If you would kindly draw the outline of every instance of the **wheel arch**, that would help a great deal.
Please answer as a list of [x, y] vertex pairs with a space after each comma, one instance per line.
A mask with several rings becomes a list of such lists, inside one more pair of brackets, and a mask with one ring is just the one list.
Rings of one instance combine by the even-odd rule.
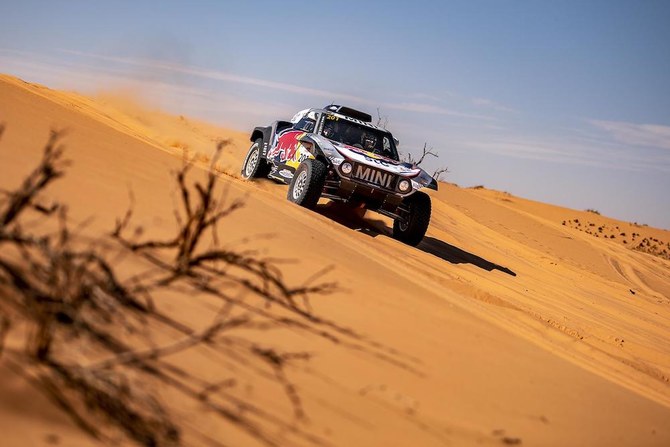
[[328, 168], [332, 167], [332, 163], [330, 159], [326, 156], [324, 152], [319, 145], [317, 141], [311, 138], [310, 135], [306, 135], [300, 139], [303, 142], [310, 143], [312, 146], [312, 150], [310, 151], [315, 158], [320, 161], [324, 163]]
[[270, 127], [255, 127], [252, 132], [250, 136], [250, 141], [253, 142], [259, 139], [263, 140], [264, 143], [267, 143], [269, 141]]

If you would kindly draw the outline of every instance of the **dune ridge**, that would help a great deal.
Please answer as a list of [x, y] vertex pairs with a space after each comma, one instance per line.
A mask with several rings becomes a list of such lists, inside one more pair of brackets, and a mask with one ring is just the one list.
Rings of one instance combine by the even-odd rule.
[[[52, 194], [71, 204], [71, 219], [76, 222], [95, 216], [86, 231], [93, 233], [107, 230], [128, 205], [128, 188], [134, 192], [139, 222], [160, 236], [172, 226], [169, 173], [180, 165], [184, 153], [203, 154], [203, 166], [216, 140], [229, 139], [231, 143], [219, 169], [230, 196], [244, 199], [247, 205], [225, 224], [226, 237], [269, 256], [298, 260], [284, 267], [288, 280], [297, 280], [326, 266], [333, 267], [328, 275], [344, 288], [334, 296], [312, 302], [316, 312], [341, 323], [392, 349], [393, 355], [412, 368], [405, 369], [317, 340], [294, 340], [290, 334], [280, 334], [273, 343], [308, 347], [316, 356], [292, 371], [310, 417], [304, 429], [334, 445], [492, 445], [522, 443], [526, 445], [668, 445], [670, 435], [670, 343], [667, 321], [670, 314], [670, 260], [631, 248], [631, 239], [670, 241], [669, 231], [631, 224], [591, 213], [544, 204], [486, 189], [464, 189], [444, 182], [433, 196], [433, 218], [425, 241], [414, 249], [388, 238], [390, 220], [370, 213], [364, 219], [348, 218], [324, 202], [316, 214], [291, 205], [285, 199], [285, 187], [269, 182], [244, 182], [236, 175], [247, 147], [246, 134], [151, 110], [112, 97], [93, 98], [52, 90], [3, 75], [0, 79], [0, 121], [8, 125], [0, 146], [0, 187], [15, 187], [34, 161], [50, 127], [68, 128], [66, 143], [73, 166], [64, 180], [55, 186]], [[14, 433], [17, 444], [39, 435], [42, 442], [51, 432], [82, 445], [89, 442], [54, 409], [17, 412], [15, 389], [36, 396], [29, 384], [20, 383], [5, 366], [3, 373], [11, 388], [4, 387], [0, 413], [29, 427], [32, 420], [40, 429], [34, 433]], [[197, 419], [203, 410], [189, 404], [189, 417], [175, 400], [171, 409], [216, 439], [255, 442]], [[189, 315], [194, 324], [207, 318], [206, 305], [181, 298], [169, 308]], [[201, 353], [193, 361], [193, 367], [214, 374], [221, 367]], [[255, 396], [272, 411], [280, 414], [287, 408], [277, 400]], [[300, 440], [279, 434], [277, 438], [303, 446]], [[261, 381], [250, 380], [248, 386], [262, 388]]]

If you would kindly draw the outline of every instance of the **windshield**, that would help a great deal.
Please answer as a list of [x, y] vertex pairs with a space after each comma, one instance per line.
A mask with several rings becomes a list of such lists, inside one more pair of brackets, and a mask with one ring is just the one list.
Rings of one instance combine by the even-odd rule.
[[334, 115], [328, 114], [324, 116], [324, 123], [320, 134], [332, 140], [390, 158], [397, 161], [399, 160], [393, 139], [390, 133], [384, 130], [370, 127], [347, 120]]

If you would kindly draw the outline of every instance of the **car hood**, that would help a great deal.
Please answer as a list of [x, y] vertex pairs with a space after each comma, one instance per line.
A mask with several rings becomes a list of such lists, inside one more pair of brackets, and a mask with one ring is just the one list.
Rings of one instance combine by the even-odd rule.
[[362, 164], [390, 172], [411, 179], [414, 189], [419, 189], [425, 187], [432, 189], [437, 189], [437, 183], [433, 177], [425, 171], [417, 166], [391, 159], [378, 154], [372, 153], [356, 147], [333, 141], [322, 136], [314, 134], [308, 136], [320, 147], [326, 157], [328, 157], [333, 164], [338, 166], [346, 159]]

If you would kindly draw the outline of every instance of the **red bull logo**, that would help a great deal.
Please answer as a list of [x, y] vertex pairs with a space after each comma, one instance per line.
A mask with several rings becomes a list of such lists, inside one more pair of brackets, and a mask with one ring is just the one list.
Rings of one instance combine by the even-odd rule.
[[294, 158], [300, 141], [299, 138], [306, 134], [302, 131], [292, 130], [280, 135], [278, 139], [277, 144], [268, 154], [268, 158], [274, 158], [283, 163]]

